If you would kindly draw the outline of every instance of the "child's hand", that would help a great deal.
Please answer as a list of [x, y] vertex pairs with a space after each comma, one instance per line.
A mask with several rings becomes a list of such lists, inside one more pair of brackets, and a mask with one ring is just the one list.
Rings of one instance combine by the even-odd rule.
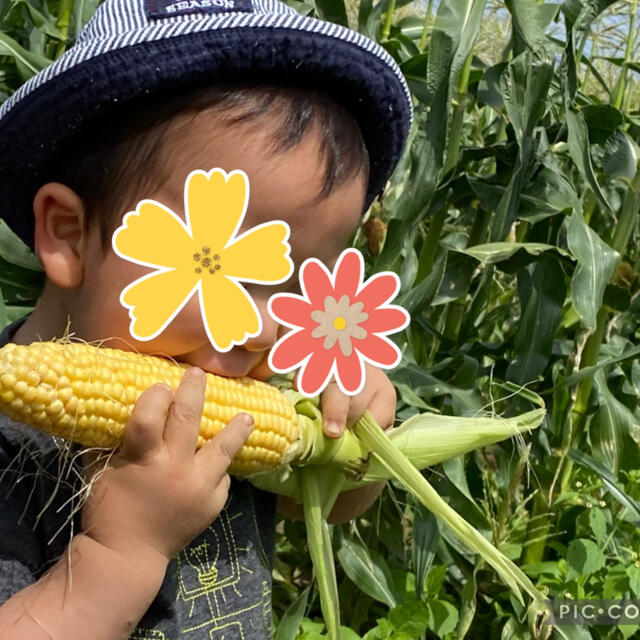
[[197, 437], [203, 408], [206, 379], [203, 371], [197, 368], [188, 369], [175, 393], [167, 385], [157, 384], [144, 391], [139, 398], [127, 425], [121, 447], [111, 459], [108, 469], [97, 478], [82, 512], [82, 526], [85, 533], [111, 549], [128, 554], [157, 552], [168, 561], [211, 523], [225, 506], [230, 480], [227, 470], [231, 460], [241, 447], [252, 430], [254, 420], [247, 414], [239, 414], [211, 441], [196, 452]]
[[351, 426], [368, 410], [381, 427], [385, 430], [392, 426], [395, 418], [396, 398], [395, 389], [384, 371], [365, 362], [365, 385], [363, 389], [358, 395], [350, 396], [343, 394], [336, 382], [332, 380], [321, 395], [321, 405], [323, 417], [323, 431], [327, 437], [338, 438], [343, 434], [346, 427]]
[[[347, 426], [352, 426], [368, 408], [373, 417], [384, 430], [392, 426], [395, 418], [396, 394], [393, 386], [384, 371], [365, 363], [366, 382], [362, 392], [355, 396], [348, 396], [342, 393], [337, 383], [331, 381], [321, 396], [321, 405], [323, 417], [323, 430], [326, 436], [339, 439]], [[380, 494], [384, 486], [383, 481], [345, 492], [339, 495], [327, 519], [330, 524], [345, 523], [361, 515], [372, 505]], [[305, 519], [302, 507], [290, 498], [278, 496], [278, 510], [289, 517], [299, 520]]]

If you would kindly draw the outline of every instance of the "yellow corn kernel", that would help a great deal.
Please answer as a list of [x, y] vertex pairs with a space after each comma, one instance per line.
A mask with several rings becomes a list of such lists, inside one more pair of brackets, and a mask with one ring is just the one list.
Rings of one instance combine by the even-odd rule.
[[[85, 446], [116, 447], [121, 443], [125, 427], [137, 400], [143, 391], [157, 382], [168, 383], [175, 391], [188, 365], [153, 356], [71, 342], [35, 342], [28, 346], [9, 344], [0, 349], [0, 412], [54, 436], [72, 440]], [[240, 412], [251, 413], [255, 423], [253, 432], [230, 466], [230, 473], [241, 476], [274, 469], [288, 459], [288, 454], [298, 438], [298, 422], [295, 409], [283, 394], [268, 384], [248, 378], [229, 379], [207, 374], [206, 396], [198, 441], [198, 448], [216, 435], [234, 415]]]

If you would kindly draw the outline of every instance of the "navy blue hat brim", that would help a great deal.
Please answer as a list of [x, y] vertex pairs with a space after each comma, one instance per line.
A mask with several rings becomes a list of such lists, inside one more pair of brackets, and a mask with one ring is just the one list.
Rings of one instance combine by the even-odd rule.
[[29, 247], [34, 247], [33, 197], [40, 186], [48, 159], [67, 140], [101, 117], [107, 117], [113, 110], [125, 108], [128, 101], [145, 94], [175, 90], [196, 84], [251, 80], [262, 83], [279, 83], [317, 87], [343, 105], [358, 121], [370, 158], [370, 174], [366, 200], [366, 208], [381, 193], [402, 152], [411, 119], [410, 106], [396, 76], [388, 65], [373, 55], [364, 55], [362, 49], [348, 42], [294, 29], [249, 27], [196, 32], [166, 39], [145, 42], [105, 53], [90, 59], [47, 81], [22, 99], [0, 121], [0, 215]]

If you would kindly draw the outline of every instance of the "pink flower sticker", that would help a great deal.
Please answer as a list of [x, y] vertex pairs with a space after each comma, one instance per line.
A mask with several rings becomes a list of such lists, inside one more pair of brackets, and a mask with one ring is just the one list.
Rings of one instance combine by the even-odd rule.
[[271, 369], [282, 374], [301, 367], [297, 382], [299, 392], [308, 397], [316, 396], [326, 387], [333, 375], [343, 394], [354, 395], [360, 393], [365, 383], [365, 362], [386, 369], [394, 368], [401, 359], [400, 349], [385, 336], [403, 330], [409, 324], [410, 318], [406, 310], [399, 306], [387, 304], [397, 295], [400, 285], [398, 276], [392, 272], [383, 272], [376, 274], [363, 283], [364, 261], [360, 251], [348, 248], [341, 254], [332, 274], [319, 260], [312, 258], [305, 261], [300, 268], [300, 283], [304, 296], [282, 293], [271, 296], [268, 303], [268, 311], [275, 320], [292, 329], [273, 346], [268, 359]]

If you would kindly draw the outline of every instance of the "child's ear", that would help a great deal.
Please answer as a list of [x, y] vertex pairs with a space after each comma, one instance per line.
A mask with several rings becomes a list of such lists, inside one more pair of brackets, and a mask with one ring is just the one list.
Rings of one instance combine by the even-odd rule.
[[42, 186], [35, 195], [33, 205], [35, 220], [35, 245], [38, 256], [50, 281], [60, 288], [71, 289], [78, 287], [83, 281], [86, 240], [86, 235], [84, 227], [85, 209], [81, 198], [70, 188], [60, 183], [52, 182]]

